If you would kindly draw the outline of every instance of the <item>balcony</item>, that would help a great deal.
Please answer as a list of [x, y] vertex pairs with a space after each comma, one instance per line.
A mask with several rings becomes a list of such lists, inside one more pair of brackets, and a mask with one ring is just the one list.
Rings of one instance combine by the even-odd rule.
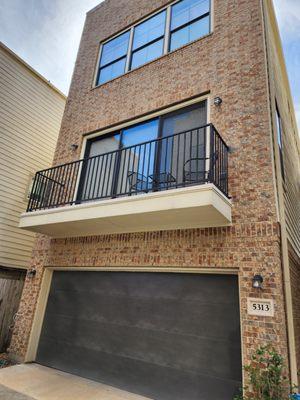
[[231, 224], [231, 203], [228, 197], [228, 148], [212, 123], [192, 130], [141, 143], [114, 151], [47, 169], [36, 173], [26, 213], [21, 216], [20, 227], [32, 231], [59, 237], [159, 230], [204, 227], [225, 226]]

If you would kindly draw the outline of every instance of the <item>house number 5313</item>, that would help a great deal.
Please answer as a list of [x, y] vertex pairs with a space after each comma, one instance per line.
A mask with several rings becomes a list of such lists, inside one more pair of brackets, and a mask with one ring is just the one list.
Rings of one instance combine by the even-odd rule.
[[262, 299], [248, 298], [247, 301], [248, 314], [252, 315], [263, 316], [270, 316], [270, 317], [274, 316], [274, 301], [271, 299]]

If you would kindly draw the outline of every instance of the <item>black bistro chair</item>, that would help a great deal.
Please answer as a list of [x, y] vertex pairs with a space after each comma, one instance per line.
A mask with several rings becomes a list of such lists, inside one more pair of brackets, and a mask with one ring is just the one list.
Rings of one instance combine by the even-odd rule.
[[208, 179], [206, 168], [206, 164], [207, 158], [203, 157], [194, 157], [196, 158], [191, 158], [184, 163], [184, 170], [183, 175], [184, 183], [190, 184], [195, 183], [205, 183], [209, 180]]
[[129, 189], [130, 193], [133, 192], [145, 192], [145, 193], [149, 192], [150, 189], [151, 191], [151, 185], [146, 176], [142, 174], [135, 171], [130, 171], [127, 176], [128, 178], [129, 185]]
[[[209, 176], [210, 172], [206, 170], [206, 162], [211, 159], [205, 157], [193, 157], [186, 161], [184, 165], [184, 174], [183, 172], [184, 183], [190, 184], [195, 183], [200, 184], [209, 182], [211, 177]], [[218, 159], [218, 152], [215, 152], [212, 159], [213, 163], [213, 170], [214, 170], [216, 163]]]

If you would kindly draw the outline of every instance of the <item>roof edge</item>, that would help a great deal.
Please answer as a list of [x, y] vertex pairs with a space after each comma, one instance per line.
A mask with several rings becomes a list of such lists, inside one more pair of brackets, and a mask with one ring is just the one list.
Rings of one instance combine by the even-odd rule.
[[95, 11], [102, 6], [103, 6], [106, 1], [107, 0], [102, 0], [100, 3], [87, 12], [86, 15], [87, 15], [94, 12]]
[[0, 40], [0, 48], [1, 48], [5, 51], [11, 56], [24, 66], [31, 72], [41, 80], [62, 97], [66, 100], [67, 96], [42, 75], [32, 67], [19, 56], [9, 48], [2, 42]]

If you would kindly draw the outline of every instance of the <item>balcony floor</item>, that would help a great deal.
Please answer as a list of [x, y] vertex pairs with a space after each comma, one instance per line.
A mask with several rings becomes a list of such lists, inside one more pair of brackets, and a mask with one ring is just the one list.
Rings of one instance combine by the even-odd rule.
[[71, 206], [67, 206], [46, 210], [24, 213], [20, 220], [20, 227], [27, 230], [59, 238], [68, 237], [122, 233], [197, 228], [227, 226], [231, 224], [231, 201], [212, 184], [205, 184], [191, 187], [170, 190], [114, 199], [97, 201]]

